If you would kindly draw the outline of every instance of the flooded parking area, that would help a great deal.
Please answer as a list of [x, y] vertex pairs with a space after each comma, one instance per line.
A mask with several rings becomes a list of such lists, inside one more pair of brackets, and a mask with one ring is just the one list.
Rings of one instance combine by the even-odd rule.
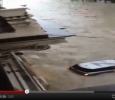
[[107, 59], [114, 59], [115, 57], [115, 4], [108, 2], [106, 4], [102, 2], [82, 2], [78, 1], [78, 2], [75, 1], [71, 2], [71, 0], [28, 0], [30, 1], [24, 0], [13, 0], [7, 1], [9, 0], [4, 0], [4, 5], [10, 5], [8, 6], [16, 5], [14, 6], [22, 5], [26, 4], [29, 9], [31, 9], [27, 11], [32, 14], [39, 19], [47, 20], [53, 22], [62, 26], [66, 28], [67, 31], [71, 33], [77, 35], [74, 37], [72, 37], [65, 39], [69, 42], [63, 44], [51, 45], [51, 47], [49, 50], [39, 51], [31, 51], [25, 52], [25, 56], [27, 56], [34, 64], [35, 65], [30, 67], [35, 71], [35, 72], [38, 76], [42, 76], [47, 80], [50, 85], [49, 91], [50, 90], [63, 90], [77, 88], [78, 88], [101, 85], [114, 84], [115, 82], [115, 81], [114, 77], [115, 73], [108, 73], [95, 76], [91, 76], [87, 77], [85, 76], [81, 76], [72, 72], [68, 70], [68, 67], [75, 64], [84, 62], [91, 61]]

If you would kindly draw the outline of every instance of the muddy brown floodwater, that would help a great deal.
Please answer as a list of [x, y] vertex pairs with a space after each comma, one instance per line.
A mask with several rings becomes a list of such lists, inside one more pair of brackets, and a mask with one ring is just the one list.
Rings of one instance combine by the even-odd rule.
[[115, 10], [115, 5], [108, 2], [107, 4], [103, 3], [83, 2], [85, 3], [79, 2], [72, 2], [69, 0], [16, 0], [4, 0], [4, 5], [5, 4], [7, 4], [5, 2], [10, 2], [9, 5], [15, 4], [16, 5], [27, 4], [27, 5], [31, 10], [28, 11], [33, 14], [37, 17], [37, 18], [46, 20], [50, 20], [56, 23], [65, 27], [67, 28], [65, 29], [71, 33], [73, 33], [77, 35], [74, 37], [67, 38], [68, 43], [59, 44], [55, 45], [51, 45], [51, 49], [48, 50], [35, 52], [31, 51], [25, 54], [25, 55], [29, 57], [31, 61], [35, 63], [35, 64], [36, 65], [31, 68], [40, 76], [42, 76], [49, 82], [50, 86], [50, 90], [61, 90], [91, 86], [103, 85], [110, 84], [114, 84], [115, 82], [115, 81], [114, 77], [115, 73], [110, 73], [87, 77], [78, 75], [71, 72], [67, 69], [70, 66], [74, 64], [84, 62], [98, 60], [115, 58]]

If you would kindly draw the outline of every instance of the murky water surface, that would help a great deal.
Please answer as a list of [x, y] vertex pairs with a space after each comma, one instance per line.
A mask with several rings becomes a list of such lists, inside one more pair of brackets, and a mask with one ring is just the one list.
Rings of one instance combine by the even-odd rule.
[[[38, 75], [42, 75], [43, 76], [47, 79], [51, 86], [50, 89], [53, 90], [60, 90], [64, 89], [77, 88], [91, 86], [108, 84], [112, 84], [115, 83], [115, 81], [114, 77], [115, 73], [110, 73], [95, 76], [87, 77], [82, 76], [75, 74], [74, 74], [67, 69], [70, 66], [77, 63], [96, 60], [115, 58], [115, 8], [115, 4], [112, 4], [108, 2], [107, 4], [103, 3], [85, 2], [83, 3], [79, 1], [80, 2], [72, 2], [69, 0], [4, 0], [4, 5], [11, 6], [15, 6], [22, 5], [26, 4], [30, 9], [29, 12], [33, 14], [38, 18], [40, 19], [49, 20], [54, 22], [67, 28], [66, 29], [66, 30], [77, 35], [76, 37], [67, 38], [68, 43], [59, 44], [50, 46], [53, 48], [45, 51], [35, 52], [27, 52], [31, 54], [27, 55], [28, 56], [29, 56], [33, 62], [39, 63], [38, 65], [33, 67]], [[33, 58], [33, 55], [37, 55], [38, 57]]]

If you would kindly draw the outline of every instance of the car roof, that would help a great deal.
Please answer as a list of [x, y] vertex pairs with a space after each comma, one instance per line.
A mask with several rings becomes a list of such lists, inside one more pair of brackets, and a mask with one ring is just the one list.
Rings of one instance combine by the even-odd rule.
[[80, 63], [79, 66], [86, 69], [98, 69], [111, 67], [115, 66], [115, 60], [113, 59], [109, 59], [111, 60], [104, 60], [91, 62], [84, 63]]

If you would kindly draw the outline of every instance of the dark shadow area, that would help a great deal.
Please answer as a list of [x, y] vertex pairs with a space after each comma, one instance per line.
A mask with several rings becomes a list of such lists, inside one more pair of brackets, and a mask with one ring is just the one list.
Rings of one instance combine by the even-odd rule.
[[103, 85], [99, 86], [89, 87], [76, 89], [69, 90], [72, 91], [115, 91], [115, 84], [112, 84], [108, 85]]
[[5, 17], [4, 19], [1, 15], [0, 18], [0, 33], [6, 33], [15, 32], [16, 31], [5, 19]]
[[7, 76], [7, 75], [2, 65], [0, 63], [0, 90], [14, 90], [14, 89], [8, 77]]

